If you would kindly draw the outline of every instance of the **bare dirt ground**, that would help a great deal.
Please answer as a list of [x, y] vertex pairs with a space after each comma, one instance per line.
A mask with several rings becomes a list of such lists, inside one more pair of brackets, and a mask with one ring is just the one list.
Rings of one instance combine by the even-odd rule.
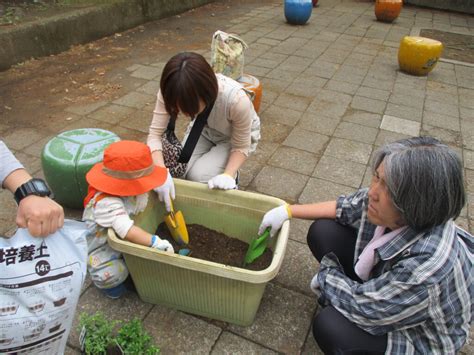
[[442, 56], [443, 58], [455, 60], [474, 64], [474, 36], [436, 30], [424, 29], [420, 31], [420, 35], [426, 37], [430, 38], [435, 39], [443, 43], [444, 47]]
[[[52, 120], [67, 106], [74, 104], [85, 104], [114, 99], [123, 95], [127, 86], [132, 84], [122, 81], [120, 72], [134, 63], [153, 63], [167, 59], [178, 51], [209, 47], [212, 34], [206, 24], [206, 19], [213, 14], [216, 18], [230, 6], [238, 6], [244, 14], [251, 9], [252, 3], [228, 0], [209, 4], [180, 15], [157, 21], [147, 23], [130, 30], [87, 44], [72, 47], [69, 51], [47, 57], [32, 60], [19, 64], [4, 72], [0, 72], [0, 115], [4, 123], [14, 127], [36, 127], [41, 128], [43, 119]], [[193, 12], [199, 14], [199, 20], [189, 15]], [[207, 37], [205, 44], [202, 39]]]

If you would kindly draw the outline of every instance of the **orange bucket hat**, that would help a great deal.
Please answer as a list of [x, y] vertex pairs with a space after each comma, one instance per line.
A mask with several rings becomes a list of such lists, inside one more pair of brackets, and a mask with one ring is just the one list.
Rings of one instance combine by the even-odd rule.
[[86, 175], [86, 180], [92, 188], [105, 193], [118, 196], [132, 196], [145, 193], [163, 184], [167, 177], [167, 169], [165, 168], [156, 166], [153, 162], [150, 149], [147, 145], [140, 142], [123, 140], [110, 144], [104, 151], [104, 155], [103, 162], [95, 164]]

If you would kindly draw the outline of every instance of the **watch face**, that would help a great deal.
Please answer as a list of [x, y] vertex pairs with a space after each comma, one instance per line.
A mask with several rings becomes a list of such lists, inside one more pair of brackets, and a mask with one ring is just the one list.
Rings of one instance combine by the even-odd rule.
[[49, 189], [43, 180], [37, 179], [32, 179], [31, 181], [37, 193], [42, 196], [47, 196], [50, 194], [50, 190]]

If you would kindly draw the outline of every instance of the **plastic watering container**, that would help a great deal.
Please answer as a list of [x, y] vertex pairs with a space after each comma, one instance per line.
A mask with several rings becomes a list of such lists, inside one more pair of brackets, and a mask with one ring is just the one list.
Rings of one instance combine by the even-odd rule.
[[[122, 252], [140, 298], [146, 302], [163, 305], [183, 311], [244, 326], [252, 324], [261, 301], [267, 283], [276, 276], [281, 266], [286, 248], [289, 232], [288, 220], [277, 235], [271, 241], [268, 246], [273, 252], [273, 258], [269, 267], [259, 272], [175, 254], [169, 254], [150, 248], [127, 242], [118, 238], [112, 229], [108, 229], [108, 241], [112, 248]], [[209, 190], [206, 184], [175, 179], [176, 194], [175, 207], [183, 212], [187, 224], [199, 224], [248, 243], [254, 237], [264, 213], [270, 209], [286, 203], [280, 199], [255, 193], [235, 190], [226, 191]], [[150, 193], [149, 203], [145, 211], [135, 217], [135, 223], [151, 233], [156, 230], [158, 224], [162, 222], [165, 212], [163, 203], [159, 202], [155, 193]]]

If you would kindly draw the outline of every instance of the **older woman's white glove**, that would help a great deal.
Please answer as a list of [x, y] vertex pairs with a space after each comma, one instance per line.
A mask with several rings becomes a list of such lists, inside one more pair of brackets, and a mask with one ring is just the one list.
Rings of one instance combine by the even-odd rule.
[[174, 253], [174, 249], [169, 241], [165, 240], [162, 239], [155, 235], [153, 235], [152, 238], [152, 242], [151, 247], [154, 248], [164, 251], [168, 253], [172, 254]]
[[235, 189], [236, 187], [236, 183], [235, 178], [225, 173], [224, 173], [214, 177], [208, 181], [208, 185], [210, 189], [219, 189], [226, 190]]
[[167, 178], [165, 182], [160, 186], [156, 187], [153, 189], [158, 195], [160, 201], [164, 201], [166, 210], [171, 213], [171, 199], [175, 200], [175, 188], [173, 180], [168, 170], [167, 174]]
[[264, 232], [266, 228], [271, 227], [270, 236], [272, 239], [274, 236], [282, 226], [285, 221], [291, 218], [291, 211], [289, 210], [289, 206], [286, 204], [272, 209], [265, 214], [260, 225], [258, 233], [260, 236]]

